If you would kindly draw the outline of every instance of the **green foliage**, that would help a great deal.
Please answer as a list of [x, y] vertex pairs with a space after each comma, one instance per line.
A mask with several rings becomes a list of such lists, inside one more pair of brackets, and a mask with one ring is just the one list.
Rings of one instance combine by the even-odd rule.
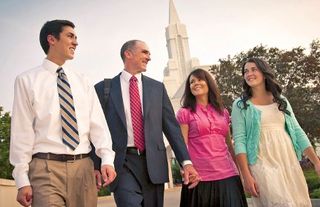
[[306, 179], [308, 185], [309, 195], [310, 193], [310, 198], [320, 198], [320, 181], [318, 176], [314, 170], [312, 169], [308, 170], [304, 170], [304, 175]]
[[111, 195], [110, 187], [108, 185], [107, 187], [101, 188], [99, 192], [98, 190], [98, 196], [107, 196]]
[[319, 199], [320, 197], [320, 189], [316, 189], [310, 193], [310, 198], [315, 199]]
[[172, 161], [171, 171], [172, 169], [173, 182], [176, 184], [181, 184], [182, 182], [182, 178], [180, 172], [180, 168], [178, 163], [174, 158]]
[[3, 114], [3, 109], [0, 105], [0, 178], [11, 179], [12, 179], [11, 173], [12, 173], [13, 166], [10, 165], [9, 160], [9, 153], [10, 135], [10, 123], [11, 119], [10, 116], [8, 112], [4, 113]]
[[251, 57], [261, 57], [269, 63], [274, 72], [277, 81], [282, 86], [284, 95], [289, 99], [297, 119], [307, 134], [311, 142], [320, 141], [320, 119], [315, 115], [320, 114], [320, 44], [320, 40], [314, 40], [310, 46], [310, 50], [307, 54], [304, 48], [298, 47], [291, 50], [281, 50], [277, 48], [270, 48], [261, 45], [247, 51], [239, 53], [233, 57], [228, 56], [227, 58], [219, 60], [220, 64], [219, 67], [215, 65], [211, 67], [211, 71], [215, 77], [221, 91], [222, 97], [227, 108], [231, 111], [232, 102], [241, 95], [243, 79], [241, 72], [242, 65], [245, 59]]

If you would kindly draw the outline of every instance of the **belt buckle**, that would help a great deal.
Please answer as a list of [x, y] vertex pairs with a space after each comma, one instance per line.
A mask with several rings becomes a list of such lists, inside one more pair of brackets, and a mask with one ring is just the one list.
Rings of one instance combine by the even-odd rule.
[[68, 157], [64, 154], [61, 155], [62, 157], [61, 156], [62, 160], [60, 161], [66, 162], [64, 161], [68, 161], [67, 158]]
[[138, 150], [137, 148], [137, 153], [140, 157], [141, 153], [139, 149]]
[[74, 155], [63, 155], [64, 159], [65, 162], [72, 163], [76, 160], [76, 156]]

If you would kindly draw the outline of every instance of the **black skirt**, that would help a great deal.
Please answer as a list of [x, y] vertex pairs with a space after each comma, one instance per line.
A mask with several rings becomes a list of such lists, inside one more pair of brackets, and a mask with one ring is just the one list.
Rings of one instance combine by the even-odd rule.
[[213, 181], [201, 181], [196, 187], [192, 189], [188, 189], [188, 186], [184, 185], [182, 187], [181, 194], [180, 207], [248, 207], [242, 184], [239, 176], [234, 176], [225, 179]]

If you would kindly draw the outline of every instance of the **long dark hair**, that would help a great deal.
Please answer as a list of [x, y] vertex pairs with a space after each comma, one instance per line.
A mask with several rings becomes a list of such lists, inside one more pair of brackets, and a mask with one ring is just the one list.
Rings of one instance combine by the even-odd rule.
[[[287, 102], [282, 98], [281, 97], [282, 90], [280, 85], [275, 81], [274, 76], [274, 75], [271, 68], [267, 62], [259, 58], [249, 58], [243, 63], [242, 70], [242, 76], [244, 76], [245, 68], [245, 64], [248, 63], [255, 63], [256, 67], [261, 71], [265, 79], [265, 86], [266, 90], [272, 93], [273, 97], [273, 101], [277, 103], [278, 104], [278, 108], [279, 110], [284, 112], [290, 116], [290, 112], [286, 109], [287, 107]], [[245, 109], [249, 106], [246, 102], [248, 100], [252, 97], [252, 89], [246, 82], [244, 78], [243, 79], [243, 90], [244, 90], [241, 95], [241, 100], [243, 103], [244, 110]], [[239, 102], [238, 105], [239, 107]]]
[[195, 112], [196, 108], [196, 100], [195, 96], [191, 93], [190, 84], [190, 77], [193, 76], [201, 80], [203, 80], [207, 83], [209, 91], [208, 92], [208, 101], [215, 109], [221, 113], [222, 113], [224, 108], [222, 99], [220, 95], [220, 92], [216, 83], [212, 76], [206, 71], [200, 68], [199, 68], [192, 71], [187, 78], [185, 84], [185, 90], [183, 95], [181, 99], [181, 104], [183, 108], [191, 108], [191, 112]]

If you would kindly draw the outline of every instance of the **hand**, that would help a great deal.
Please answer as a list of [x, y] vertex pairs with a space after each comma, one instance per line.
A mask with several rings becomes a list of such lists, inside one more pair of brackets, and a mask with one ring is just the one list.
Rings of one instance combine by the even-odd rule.
[[108, 185], [115, 179], [116, 175], [116, 173], [113, 167], [109, 165], [102, 165], [101, 169], [102, 177], [104, 182], [103, 187], [107, 186]]
[[188, 165], [183, 166], [183, 170], [184, 184], [186, 185], [191, 184], [187, 187], [190, 189], [195, 187], [200, 182], [200, 178], [197, 172], [193, 167], [194, 166], [190, 164], [186, 164]]
[[102, 181], [101, 174], [99, 170], [94, 170], [94, 171], [96, 182], [97, 189], [100, 190], [100, 189], [102, 185]]
[[251, 174], [244, 177], [244, 187], [245, 191], [249, 193], [253, 196], [255, 197], [259, 197], [259, 189], [257, 184], [255, 180]]
[[31, 205], [32, 201], [32, 190], [31, 186], [26, 186], [22, 187], [18, 189], [17, 200], [22, 206], [27, 207]]

